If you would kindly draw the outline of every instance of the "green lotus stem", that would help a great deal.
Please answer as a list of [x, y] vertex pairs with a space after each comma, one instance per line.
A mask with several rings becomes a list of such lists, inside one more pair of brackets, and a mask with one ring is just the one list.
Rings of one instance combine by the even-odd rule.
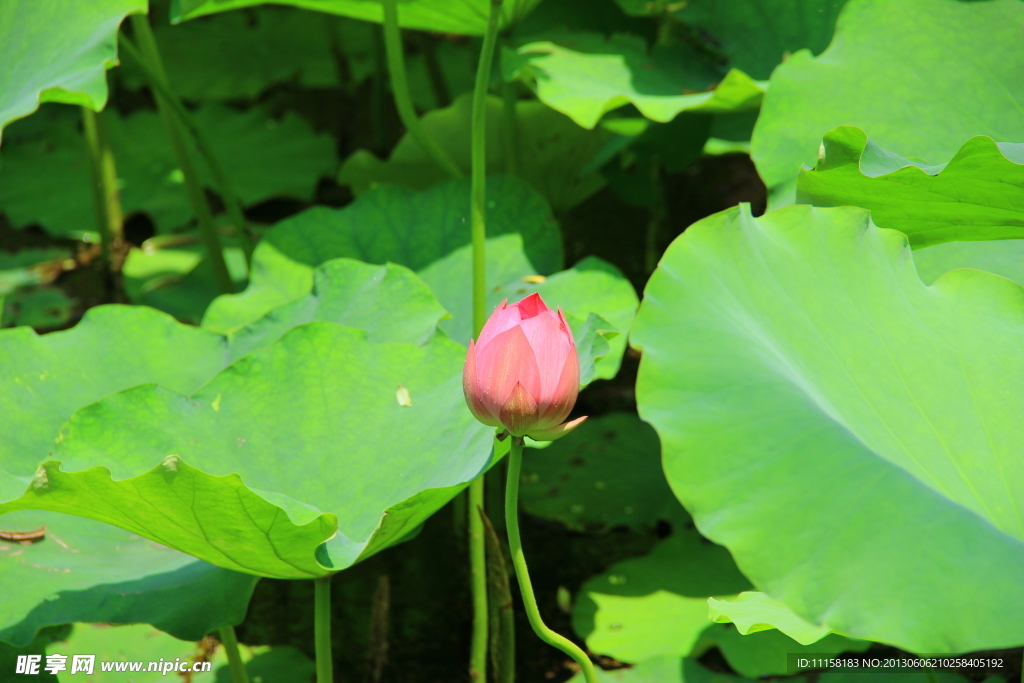
[[404, 59], [398, 19], [397, 0], [384, 0], [384, 38], [388, 67], [397, 110], [404, 126], [412, 136], [435, 162], [454, 178], [460, 178], [465, 176], [442, 146], [425, 130], [416, 113], [411, 99]]
[[371, 92], [370, 109], [373, 127], [372, 135], [374, 151], [381, 154], [385, 153], [386, 135], [386, 124], [384, 110], [384, 85], [387, 74], [385, 67], [386, 62], [385, 51], [382, 34], [383, 27], [374, 26], [372, 34], [373, 42], [373, 61], [374, 73]]
[[228, 658], [231, 677], [233, 683], [249, 683], [248, 673], [242, 660], [239, 650], [237, 637], [233, 626], [229, 626], [219, 629], [218, 634], [222, 644], [223, 644]]
[[331, 575], [314, 579], [314, 636], [317, 683], [333, 683], [333, 668], [331, 630], [330, 622], [331, 616], [330, 594], [331, 584]]
[[[169, 108], [178, 119], [173, 125], [181, 138], [179, 126], [184, 126], [188, 131], [197, 149], [207, 165], [229, 218], [234, 226], [236, 237], [245, 257], [247, 266], [251, 265], [253, 246], [248, 230], [248, 224], [236, 194], [209, 142], [189, 111], [168, 84], [156, 47], [156, 42], [148, 23], [142, 15], [133, 15], [133, 22], [138, 16], [145, 27], [141, 35], [136, 27], [136, 34], [143, 48], [148, 43], [152, 44], [154, 59], [147, 59], [125, 35], [120, 36], [121, 47], [134, 59], [146, 78], [148, 84], [154, 91], [163, 119], [165, 109]], [[185, 146], [182, 150], [189, 160], [187, 164], [195, 170]], [[206, 203], [208, 214], [210, 206]], [[186, 173], [186, 185], [189, 179]]]
[[435, 37], [424, 34], [424, 40], [422, 44], [423, 56], [432, 93], [438, 108], [450, 106], [452, 99], [437, 54], [437, 45], [438, 41]]
[[104, 122], [96, 112], [83, 105], [82, 112], [84, 133], [89, 154], [93, 196], [96, 213], [97, 226], [101, 240], [101, 259], [110, 273], [115, 267], [113, 252], [123, 239], [123, 216], [119, 198], [115, 161], [106, 133]]
[[550, 629], [543, 623], [533, 590], [523, 552], [518, 521], [518, 491], [522, 459], [523, 437], [512, 437], [506, 486], [505, 512], [507, 533], [512, 554], [512, 559], [522, 598], [529, 622], [535, 633], [545, 642], [560, 650], [574, 659], [582, 670], [586, 683], [597, 683], [596, 671], [592, 662], [580, 647], [563, 636]]
[[923, 670], [928, 683], [938, 683], [938, 679], [936, 673], [934, 669], [930, 667], [925, 667]]
[[124, 36], [121, 40], [122, 49], [137, 62], [148, 78], [177, 164], [182, 173], [190, 205], [195, 215], [218, 288], [223, 293], [234, 293], [234, 287], [224, 258], [222, 246], [214, 223], [212, 211], [206, 197], [178, 120], [172, 110], [173, 106], [159, 85], [166, 85], [166, 78], [154, 36], [146, 15], [132, 14], [131, 20], [135, 35], [139, 42], [138, 48]]
[[502, 137], [505, 161], [505, 171], [507, 175], [514, 177], [519, 176], [518, 139], [517, 101], [516, 82], [504, 82], [502, 86]]
[[[502, 0], [491, 0], [489, 19], [480, 55], [473, 94], [471, 118], [471, 213], [473, 320], [474, 336], [479, 336], [487, 317], [486, 306], [486, 111], [488, 89], [498, 30]], [[489, 615], [486, 572], [486, 549], [483, 523], [478, 511], [485, 509], [484, 481], [481, 475], [469, 485], [469, 550], [471, 567], [473, 606], [473, 626], [471, 643], [470, 666], [471, 680], [486, 682]], [[385, 0], [385, 8], [394, 4], [394, 0]]]

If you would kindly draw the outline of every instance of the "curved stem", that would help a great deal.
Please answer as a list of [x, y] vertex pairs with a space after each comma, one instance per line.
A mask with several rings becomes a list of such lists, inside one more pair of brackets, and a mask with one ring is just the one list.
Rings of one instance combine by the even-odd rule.
[[507, 532], [512, 555], [512, 560], [528, 619], [534, 631], [542, 640], [572, 657], [582, 669], [586, 683], [597, 683], [596, 671], [590, 659], [576, 644], [548, 628], [543, 622], [536, 601], [523, 552], [518, 523], [518, 489], [522, 459], [523, 437], [512, 437], [506, 486], [505, 512]]
[[393, 94], [400, 119], [407, 130], [433, 160], [454, 178], [464, 177], [463, 173], [444, 149], [426, 132], [416, 113], [411, 99], [404, 59], [398, 17], [397, 0], [384, 0], [384, 41]]
[[188, 130], [196, 147], [210, 171], [227, 213], [235, 228], [236, 237], [245, 257], [247, 266], [251, 265], [253, 246], [248, 230], [248, 224], [240, 203], [216, 155], [210, 146], [206, 137], [186, 107], [152, 65], [148, 63], [133, 43], [122, 34], [120, 38], [122, 47], [135, 61], [158, 96], [158, 103], [162, 101], [176, 114], [178, 122]]
[[238, 647], [238, 642], [235, 631], [233, 626], [228, 626], [223, 628], [219, 629], [218, 634], [219, 638], [225, 649], [228, 658], [231, 677], [233, 683], [249, 683], [248, 673], [242, 661]]
[[[486, 320], [486, 262], [485, 258], [486, 228], [486, 114], [487, 93], [496, 43], [502, 0], [491, 0], [489, 20], [480, 54], [473, 95], [471, 118], [471, 176], [470, 213], [471, 217], [473, 318], [474, 336], [478, 336]], [[489, 613], [486, 574], [486, 551], [483, 523], [478, 511], [485, 509], [483, 475], [470, 483], [469, 491], [469, 537], [474, 615], [471, 645], [470, 668], [471, 681], [486, 681]], [[389, 5], [393, 7], [395, 0], [385, 0], [385, 15]], [[396, 18], [393, 29], [397, 32]]]
[[317, 683], [333, 683], [333, 668], [330, 619], [331, 615], [330, 595], [331, 575], [314, 579], [314, 637]]
[[109, 274], [116, 270], [115, 255], [117, 247], [122, 240], [123, 215], [119, 199], [115, 162], [103, 122], [99, 115], [88, 107], [82, 107], [83, 126], [89, 154], [92, 185], [97, 224], [101, 240], [101, 256]]
[[138, 49], [126, 38], [122, 38], [122, 44], [131, 57], [136, 60], [150, 79], [150, 84], [177, 164], [182, 173], [190, 204], [197, 221], [218, 287], [222, 293], [234, 293], [234, 287], [224, 258], [222, 246], [214, 223], [212, 211], [206, 197], [178, 120], [173, 113], [171, 101], [164, 93], [169, 90], [155, 39], [147, 15], [133, 14], [131, 20], [139, 45]]

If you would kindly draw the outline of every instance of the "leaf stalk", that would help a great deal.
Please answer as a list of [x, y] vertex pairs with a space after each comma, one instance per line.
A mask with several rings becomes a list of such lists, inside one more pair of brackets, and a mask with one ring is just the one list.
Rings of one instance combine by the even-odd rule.
[[218, 634], [220, 640], [224, 647], [228, 658], [231, 677], [233, 683], [249, 683], [248, 673], [242, 660], [239, 650], [237, 637], [233, 626], [229, 626], [219, 629]]
[[316, 672], [316, 683], [333, 683], [333, 668], [331, 630], [330, 620], [331, 616], [331, 575], [314, 579], [314, 637]]
[[[471, 191], [470, 213], [471, 217], [473, 317], [474, 336], [478, 337], [486, 319], [486, 111], [488, 89], [503, 0], [492, 0], [476, 75], [471, 111]], [[473, 624], [470, 659], [470, 676], [473, 681], [486, 681], [489, 612], [488, 607], [485, 534], [483, 522], [477, 510], [485, 510], [484, 481], [482, 475], [469, 484], [468, 505], [469, 547], [473, 604]], [[385, 0], [385, 13], [390, 4], [393, 10], [395, 0]], [[397, 19], [392, 27], [397, 33]]]
[[[141, 23], [146, 27], [141, 34], [136, 27], [136, 35], [144, 51], [146, 43], [151, 42], [153, 51], [149, 59], [125, 35], [121, 35], [121, 46], [136, 62], [154, 93], [163, 118], [165, 109], [169, 109], [177, 119], [173, 124], [181, 138], [179, 125], [187, 129], [197, 150], [206, 163], [229, 218], [234, 226], [237, 240], [245, 256], [247, 265], [251, 265], [253, 246], [248, 230], [248, 224], [238, 198], [218, 158], [205, 135], [181, 100], [170, 87], [162, 68], [154, 37], [147, 21], [142, 17]], [[186, 147], [182, 149], [189, 159], [188, 164], [194, 169]], [[133, 15], [133, 20], [142, 15]], [[143, 38], [148, 32], [148, 39]], [[176, 160], [179, 153], [175, 152]]]
[[386, 56], [393, 94], [400, 119], [409, 133], [435, 162], [454, 178], [463, 178], [464, 174], [447, 152], [425, 129], [418, 117], [412, 102], [404, 60], [401, 35], [398, 20], [397, 0], [383, 0], [384, 20], [383, 27]]
[[106, 132], [104, 122], [97, 112], [83, 106], [82, 111], [83, 126], [90, 162], [90, 170], [97, 225], [101, 242], [101, 258], [110, 277], [119, 268], [119, 264], [115, 262], [117, 250], [123, 240], [123, 215], [119, 197], [115, 161]]

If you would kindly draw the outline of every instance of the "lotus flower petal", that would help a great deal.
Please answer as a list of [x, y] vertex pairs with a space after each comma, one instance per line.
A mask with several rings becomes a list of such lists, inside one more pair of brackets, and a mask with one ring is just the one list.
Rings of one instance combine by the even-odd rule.
[[576, 353], [571, 353], [566, 358], [557, 383], [551, 392], [552, 400], [545, 405], [538, 406], [541, 412], [538, 422], [538, 427], [545, 428], [556, 425], [566, 419], [574, 406], [579, 388], [580, 371], [578, 358]]
[[529, 431], [528, 436], [536, 441], [553, 441], [567, 434], [585, 421], [588, 416], [584, 416], [548, 429], [534, 429]]
[[531, 397], [539, 395], [541, 386], [539, 370], [534, 353], [520, 326], [516, 326], [503, 332], [492, 339], [490, 343], [483, 347], [476, 347], [476, 368], [481, 400], [491, 414], [497, 416], [517, 383], [521, 383]]
[[501, 421], [513, 436], [522, 436], [536, 424], [538, 414], [537, 405], [533, 398], [521, 383], [517, 383], [500, 411], [499, 417]]
[[497, 336], [503, 332], [516, 326], [521, 322], [521, 316], [518, 307], [514, 306], [509, 307], [506, 305], [507, 299], [499, 305], [486, 322], [477, 340], [477, 347], [482, 347], [487, 344]]
[[[556, 398], [555, 389], [559, 382], [560, 375], [572, 348], [566, 341], [566, 331], [559, 317], [552, 311], [546, 311], [522, 322], [521, 327], [536, 357], [541, 380], [540, 394], [535, 397], [542, 412]], [[573, 393], [578, 390], [578, 385]]]
[[491, 413], [480, 397], [479, 383], [476, 366], [476, 350], [473, 340], [471, 340], [464, 368], [463, 381], [464, 392], [468, 406], [475, 417], [484, 424], [495, 427], [502, 426], [497, 416]]

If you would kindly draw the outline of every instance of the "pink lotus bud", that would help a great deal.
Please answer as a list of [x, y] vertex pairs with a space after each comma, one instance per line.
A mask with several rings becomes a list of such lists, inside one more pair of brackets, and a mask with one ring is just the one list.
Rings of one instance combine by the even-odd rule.
[[467, 404], [476, 418], [485, 424], [495, 427], [503, 426], [515, 437], [527, 435], [536, 440], [549, 441], [563, 436], [581, 423], [586, 417], [562, 424], [575, 404], [579, 386], [579, 362], [571, 330], [560, 308], [555, 312], [548, 308], [539, 294], [535, 293], [508, 307], [504, 300], [487, 321], [475, 344], [471, 339], [464, 370], [463, 384]]

